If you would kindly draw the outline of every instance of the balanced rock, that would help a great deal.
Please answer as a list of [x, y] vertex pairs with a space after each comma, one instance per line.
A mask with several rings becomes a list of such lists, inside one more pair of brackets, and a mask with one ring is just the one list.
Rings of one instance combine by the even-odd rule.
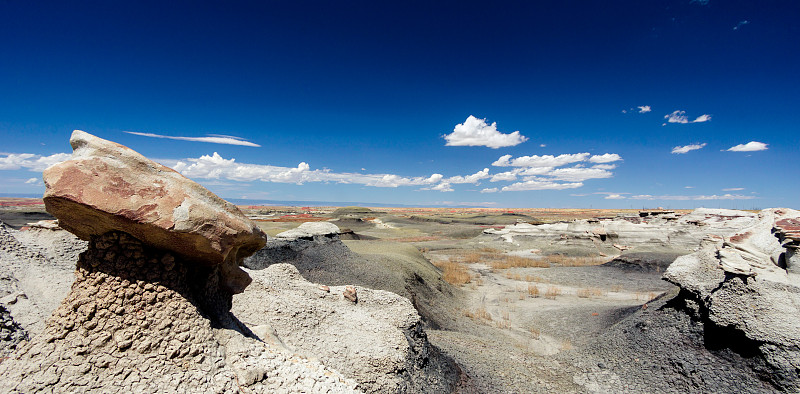
[[233, 293], [240, 293], [251, 281], [238, 266], [240, 261], [265, 245], [266, 235], [234, 205], [223, 200], [201, 186], [169, 168], [154, 162], [125, 146], [99, 138], [76, 129], [72, 134], [70, 143], [74, 151], [71, 159], [44, 170], [44, 181], [47, 188], [44, 197], [46, 210], [58, 218], [60, 226], [85, 240], [113, 231], [123, 231], [152, 246], [174, 252], [189, 261], [212, 266], [221, 265], [226, 287]]
[[266, 236], [236, 208], [195, 183], [125, 147], [76, 130], [72, 135], [73, 159], [45, 170], [46, 198], [47, 209], [59, 219], [59, 226], [89, 241], [86, 250], [79, 256], [72, 288], [39, 333], [0, 364], [0, 392], [30, 393], [35, 392], [168, 392], [183, 393], [206, 392], [353, 392], [355, 383], [316, 362], [259, 340], [254, 333], [231, 313], [233, 294], [241, 292], [252, 280], [238, 265], [242, 259], [264, 245]]

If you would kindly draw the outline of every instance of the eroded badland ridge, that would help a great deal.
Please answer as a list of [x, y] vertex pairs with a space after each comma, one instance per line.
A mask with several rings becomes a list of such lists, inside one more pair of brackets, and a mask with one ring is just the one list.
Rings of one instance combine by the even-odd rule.
[[0, 372], [0, 392], [401, 392], [405, 393], [482, 392], [550, 393], [555, 392], [799, 392], [800, 384], [800, 212], [789, 209], [769, 209], [757, 212], [711, 209], [689, 211], [497, 210], [235, 207], [199, 185], [121, 145], [78, 131], [72, 134], [73, 158], [44, 171], [46, 210], [13, 202], [0, 212]]

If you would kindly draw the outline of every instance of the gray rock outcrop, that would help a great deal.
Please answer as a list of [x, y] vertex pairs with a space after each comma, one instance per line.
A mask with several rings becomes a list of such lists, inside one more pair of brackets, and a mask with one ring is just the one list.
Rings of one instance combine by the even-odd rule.
[[[74, 159], [48, 169], [45, 174], [47, 206], [58, 219], [60, 226], [89, 241], [87, 250], [79, 256], [71, 290], [47, 322], [43, 331], [18, 349], [0, 365], [0, 392], [243, 392], [353, 392], [355, 383], [321, 364], [262, 341], [230, 312], [233, 293], [242, 292], [251, 279], [238, 265], [243, 257], [264, 245], [264, 235], [235, 208], [198, 185], [124, 147], [77, 131], [72, 141], [77, 153]], [[92, 176], [104, 180], [94, 183]]]
[[777, 387], [790, 391], [800, 391], [800, 283], [800, 276], [788, 270], [786, 263], [789, 251], [778, 227], [778, 223], [788, 223], [800, 219], [800, 212], [787, 209], [769, 209], [760, 212], [758, 222], [727, 238], [707, 237], [698, 252], [678, 258], [665, 272], [664, 278], [682, 289], [685, 295], [696, 304], [697, 312], [709, 324], [726, 331], [732, 336], [737, 335], [748, 343], [752, 351], [762, 363], [759, 372]]
[[[242, 294], [234, 298], [233, 312], [256, 331], [264, 330], [280, 340], [289, 350], [317, 359], [358, 382], [357, 388], [373, 393], [442, 393], [453, 392], [460, 378], [460, 371], [453, 361], [442, 354], [428, 342], [420, 317], [409, 300], [391, 292], [351, 286], [322, 286], [306, 281], [295, 267], [289, 264], [274, 264], [262, 270], [249, 271], [254, 281]], [[357, 302], [346, 298], [348, 288], [357, 289]]]
[[681, 216], [673, 213], [661, 215], [631, 216], [623, 216], [610, 218], [582, 219], [571, 221], [537, 225], [525, 223], [519, 223], [499, 229], [485, 228], [483, 237], [499, 237], [507, 242], [516, 244], [524, 248], [535, 248], [546, 254], [552, 251], [561, 253], [615, 255], [622, 251], [643, 252], [664, 252], [669, 250], [681, 254], [691, 253], [699, 247], [699, 241], [709, 234], [720, 236], [728, 236], [743, 228], [753, 225], [758, 219], [755, 213], [733, 210], [700, 208]]

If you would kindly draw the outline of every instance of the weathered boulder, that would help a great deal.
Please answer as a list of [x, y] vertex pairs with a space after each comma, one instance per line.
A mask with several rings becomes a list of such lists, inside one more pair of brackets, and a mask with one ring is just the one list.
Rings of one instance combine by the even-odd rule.
[[708, 327], [727, 330], [729, 338], [737, 338], [738, 343], [729, 343], [724, 346], [742, 346], [745, 342], [753, 354], [763, 365], [758, 372], [778, 388], [790, 391], [800, 391], [800, 319], [800, 277], [787, 269], [787, 256], [791, 253], [779, 225], [790, 223], [800, 218], [800, 212], [788, 209], [770, 209], [759, 212], [759, 221], [730, 237], [707, 237], [698, 252], [677, 258], [664, 274], [665, 279], [681, 288], [684, 295], [689, 298]]
[[149, 245], [174, 252], [189, 261], [209, 265], [221, 265], [226, 287], [235, 294], [241, 292], [251, 280], [237, 267], [242, 258], [251, 254], [265, 245], [266, 235], [232, 204], [221, 199], [203, 187], [169, 168], [154, 162], [125, 146], [99, 138], [76, 129], [69, 140], [74, 151], [70, 160], [52, 166], [44, 171], [44, 181], [47, 188], [44, 197], [47, 210], [59, 219], [59, 225], [84, 240], [113, 231], [124, 231]]
[[250, 327], [269, 328], [290, 350], [318, 359], [325, 365], [358, 382], [357, 388], [370, 393], [441, 393], [454, 392], [461, 376], [460, 370], [453, 361], [430, 345], [418, 314], [409, 300], [391, 292], [353, 286], [322, 286], [306, 281], [295, 267], [289, 264], [274, 264], [262, 270], [250, 271], [255, 281], [244, 293], [234, 298], [233, 312]]

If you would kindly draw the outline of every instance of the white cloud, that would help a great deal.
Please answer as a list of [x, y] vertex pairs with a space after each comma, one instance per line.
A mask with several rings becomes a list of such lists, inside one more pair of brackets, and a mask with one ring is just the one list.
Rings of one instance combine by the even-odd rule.
[[591, 167], [597, 169], [610, 170], [615, 169], [617, 166], [613, 164], [598, 164]]
[[755, 199], [755, 196], [735, 195], [727, 194], [722, 195], [698, 195], [692, 196], [670, 195], [655, 196], [651, 195], [636, 195], [629, 197], [630, 199], [643, 200], [679, 200], [683, 201], [694, 200], [700, 201], [707, 200], [746, 200]]
[[489, 178], [489, 168], [484, 168], [483, 170], [479, 171], [474, 174], [465, 176], [454, 176], [447, 179], [446, 182], [457, 184], [470, 183], [474, 184], [478, 182], [483, 179]]
[[18, 154], [14, 154], [12, 153], [0, 158], [0, 170], [8, 170], [27, 169], [33, 171], [39, 172], [54, 164], [70, 159], [71, 155], [66, 153], [58, 153], [47, 156], [26, 153]]
[[361, 184], [366, 186], [383, 187], [389, 187], [431, 185], [440, 182], [444, 177], [440, 174], [433, 174], [428, 177], [404, 177], [392, 174], [335, 173], [327, 169], [311, 169], [309, 164], [302, 162], [296, 167], [286, 167], [266, 165], [238, 163], [233, 159], [225, 159], [215, 152], [212, 156], [204, 155], [199, 158], [192, 158], [177, 162], [173, 168], [187, 177], [205, 179], [217, 179], [222, 178], [237, 181], [257, 181], [301, 184], [307, 182], [331, 182], [347, 184]]
[[521, 176], [530, 176], [543, 175], [547, 175], [551, 173], [554, 167], [530, 167], [528, 168], [519, 168], [512, 170]]
[[684, 186], [684, 188], [688, 189], [692, 189], [695, 187], [693, 186]]
[[668, 123], [677, 123], [681, 124], [706, 122], [711, 120], [711, 115], [707, 114], [700, 115], [694, 121], [689, 121], [685, 111], [680, 110], [676, 110], [670, 114], [664, 116]]
[[672, 149], [671, 153], [674, 154], [684, 154], [689, 152], [693, 150], [697, 150], [701, 149], [707, 145], [706, 143], [703, 143], [699, 144], [692, 144], [684, 146], [677, 146]]
[[546, 144], [540, 144], [539, 146], [542, 148], [546, 147]]
[[431, 190], [445, 192], [451, 192], [455, 190], [452, 188], [450, 183], [446, 182], [443, 182], [431, 187], [423, 188], [420, 190]]
[[607, 163], [622, 160], [621, 156], [617, 154], [605, 153], [607, 154], [599, 155], [595, 155], [590, 158], [589, 157], [589, 162], [596, 163]]
[[498, 173], [493, 175], [490, 180], [491, 182], [508, 181], [513, 181], [517, 179], [517, 173], [519, 172], [519, 168], [514, 170], [505, 172]]
[[579, 153], [575, 154], [563, 154], [558, 156], [544, 155], [522, 156], [511, 160], [512, 156], [508, 155], [501, 156], [499, 159], [492, 163], [493, 166], [498, 166], [505, 167], [509, 166], [522, 167], [557, 167], [586, 160], [591, 155], [588, 153]]
[[444, 136], [447, 142], [445, 146], [484, 146], [496, 149], [502, 147], [506, 147], [515, 146], [529, 139], [521, 135], [519, 131], [515, 131], [509, 134], [504, 134], [498, 131], [495, 122], [490, 125], [486, 123], [486, 119], [479, 119], [470, 115], [463, 124], [457, 124], [452, 133]]
[[736, 187], [732, 188], [725, 188], [721, 190], [723, 191], [741, 191], [746, 189], [744, 188], [739, 187]]
[[693, 122], [693, 123], [697, 123], [706, 122], [711, 120], [711, 115], [705, 114], [698, 116]]
[[644, 105], [646, 106], [640, 106], [636, 107], [640, 110], [637, 112], [642, 113], [647, 113], [652, 111], [651, 107], [648, 105]]
[[603, 198], [606, 199], [625, 199], [626, 197], [619, 194], [610, 194]]
[[192, 137], [168, 136], [151, 133], [125, 131], [125, 133], [141, 136], [156, 138], [200, 142], [234, 145], [253, 147], [260, 147], [260, 145], [250, 142], [242, 138], [238, 137], [223, 135], [214, 135], [206, 137]]
[[480, 193], [495, 193], [499, 191], [499, 189], [495, 187], [491, 188], [485, 188], [480, 191]]
[[24, 182], [27, 184], [35, 184], [39, 182], [39, 178], [30, 178]]
[[563, 168], [554, 170], [547, 174], [557, 180], [578, 182], [590, 179], [595, 179], [608, 178], [614, 176], [611, 172], [607, 170], [595, 168], [589, 168], [574, 167], [570, 168]]
[[544, 180], [534, 180], [536, 179], [523, 182], [514, 183], [508, 186], [503, 187], [501, 191], [519, 191], [542, 190], [559, 190], [577, 188], [582, 187], [583, 183], [578, 182], [576, 183], [561, 183]]
[[767, 144], [760, 142], [755, 141], [751, 141], [746, 144], [740, 144], [727, 149], [727, 151], [740, 152], [745, 152], [760, 151], [767, 150]]

